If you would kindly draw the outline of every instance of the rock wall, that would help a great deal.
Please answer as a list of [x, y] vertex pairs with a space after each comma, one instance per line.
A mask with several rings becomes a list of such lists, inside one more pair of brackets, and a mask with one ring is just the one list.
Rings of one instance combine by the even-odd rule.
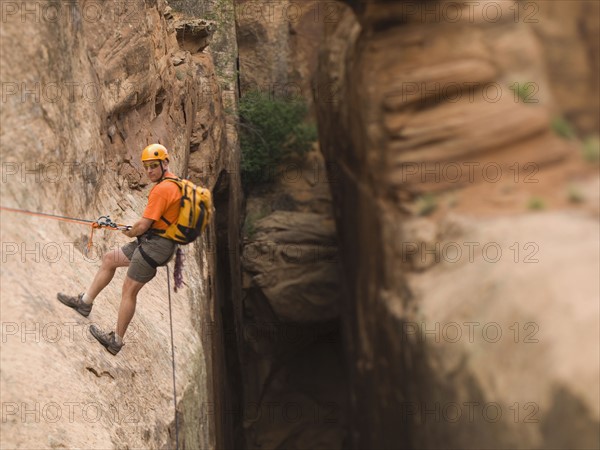
[[[322, 155], [317, 146], [304, 158], [292, 158], [281, 165], [279, 173], [271, 179], [269, 185], [249, 190], [246, 200], [242, 262], [243, 272], [243, 294], [239, 326], [231, 333], [241, 337], [243, 401], [236, 413], [243, 419], [246, 448], [343, 448], [346, 437], [345, 408], [346, 383], [339, 330], [339, 262], [328, 180]], [[238, 1], [235, 6], [240, 50], [239, 56], [241, 97], [251, 90], [259, 90], [274, 99], [286, 101], [303, 100], [309, 105], [314, 117], [314, 100], [321, 91], [314, 81], [319, 46], [323, 43], [323, 23], [337, 8], [337, 4], [314, 1], [252, 2]]]
[[319, 87], [314, 84], [313, 75], [316, 69], [318, 49], [322, 42], [323, 24], [326, 20], [335, 20], [337, 6], [334, 2], [327, 3], [316, 1], [249, 2], [240, 0], [236, 2], [236, 15], [239, 40], [239, 54], [240, 84], [242, 94], [252, 90], [259, 90], [279, 99], [304, 99], [310, 106]]
[[240, 413], [243, 417], [247, 448], [342, 448], [346, 439], [346, 383], [339, 326], [340, 278], [339, 257], [331, 208], [329, 183], [322, 157], [316, 148], [305, 157], [284, 164], [282, 173], [271, 184], [254, 190], [247, 198], [242, 260], [243, 274], [242, 320], [243, 368], [244, 401]]
[[[342, 267], [341, 319], [349, 378], [351, 448], [591, 448], [598, 445], [598, 312], [598, 241], [598, 167], [583, 162], [580, 143], [557, 138], [549, 123], [560, 102], [554, 97], [552, 72], [546, 70], [545, 51], [531, 24], [513, 20], [514, 2], [480, 2], [460, 10], [454, 2], [347, 2], [353, 10], [326, 28], [326, 44], [320, 54], [317, 84], [336, 86], [335, 102], [317, 104], [321, 148], [337, 182], [331, 185]], [[539, 89], [531, 103], [531, 92], [514, 92], [510, 85], [533, 79]], [[491, 20], [489, 7], [500, 10], [503, 19]], [[576, 184], [579, 201], [569, 194]], [[580, 236], [576, 243], [566, 236]]]
[[[67, 3], [12, 2], [2, 5], [1, 54], [2, 91], [1, 132], [2, 184], [1, 205], [86, 219], [108, 214], [117, 222], [132, 223], [142, 214], [149, 188], [138, 157], [146, 144], [159, 141], [170, 149], [172, 170], [214, 190], [218, 222], [238, 223], [240, 194], [235, 130], [225, 117], [222, 96], [223, 86], [216, 74], [210, 40], [215, 31], [211, 24], [173, 13], [164, 1], [95, 2], [81, 1]], [[114, 358], [88, 335], [90, 322], [110, 328], [115, 325], [124, 271], [118, 270], [114, 282], [99, 295], [88, 321], [56, 301], [56, 291], [80, 292], [90, 283], [104, 253], [128, 241], [119, 233], [96, 230], [91, 254], [84, 253], [90, 230], [85, 226], [2, 212], [2, 237], [2, 448], [78, 447], [175, 447], [175, 433], [168, 300], [165, 268], [141, 291], [135, 316], [125, 339], [126, 347]], [[212, 225], [202, 239], [186, 248], [185, 287], [172, 296], [175, 354], [179, 448], [223, 448], [230, 435], [217, 418], [226, 403], [222, 341], [209, 330], [220, 325], [218, 280], [214, 275], [219, 259], [217, 239], [226, 247], [238, 248], [238, 227], [231, 226], [218, 234]], [[239, 281], [236, 263], [225, 267], [222, 276]], [[231, 40], [228, 48], [220, 46], [219, 51], [230, 52], [235, 63], [235, 41]], [[231, 64], [217, 54], [219, 68], [232, 71]], [[233, 28], [215, 32], [232, 36]], [[237, 295], [235, 281], [230, 291]]]
[[552, 90], [560, 109], [582, 134], [586, 135], [600, 132], [600, 20], [600, 3], [593, 1], [579, 1], [575, 2], [561, 0], [551, 2], [541, 1], [525, 5], [524, 17], [528, 17], [542, 45]]

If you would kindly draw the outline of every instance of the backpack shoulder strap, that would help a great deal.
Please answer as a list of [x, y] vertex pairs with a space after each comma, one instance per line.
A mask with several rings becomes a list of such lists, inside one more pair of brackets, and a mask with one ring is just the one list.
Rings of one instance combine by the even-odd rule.
[[160, 182], [167, 180], [167, 181], [171, 181], [177, 184], [179, 186], [182, 181], [182, 179], [181, 178], [171, 177], [164, 177]]
[[[180, 190], [181, 190], [182, 186], [182, 181], [180, 178], [172, 177], [165, 177], [159, 182], [166, 181], [171, 181], [177, 185]], [[169, 226], [173, 223], [169, 221], [163, 216], [161, 216], [160, 220], [161, 220], [167, 224], [167, 226]]]

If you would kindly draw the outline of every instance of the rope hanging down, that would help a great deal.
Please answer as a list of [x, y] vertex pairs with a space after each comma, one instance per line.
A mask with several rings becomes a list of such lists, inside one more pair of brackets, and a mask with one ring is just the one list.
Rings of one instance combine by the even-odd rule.
[[173, 386], [174, 411], [175, 417], [176, 446], [176, 450], [179, 450], [178, 427], [177, 406], [176, 385], [175, 362], [174, 345], [173, 332], [172, 311], [171, 302], [171, 298], [170, 277], [169, 268], [170, 267], [166, 266], [167, 270], [167, 279], [169, 311], [170, 327], [171, 340], [172, 360]]
[[99, 228], [103, 228], [116, 231], [128, 230], [132, 227], [128, 225], [118, 224], [112, 221], [108, 215], [104, 216], [101, 216], [95, 221], [51, 214], [43, 213], [8, 207], [0, 206], [0, 210], [11, 212], [27, 214], [37, 216], [73, 223], [91, 226], [91, 232], [87, 247], [88, 252], [92, 246], [93, 234], [95, 229]]

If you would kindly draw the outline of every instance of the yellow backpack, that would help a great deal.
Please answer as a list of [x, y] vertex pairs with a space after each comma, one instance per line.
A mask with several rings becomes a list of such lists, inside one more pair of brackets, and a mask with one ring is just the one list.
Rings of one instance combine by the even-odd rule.
[[178, 217], [176, 222], [170, 223], [163, 218], [160, 218], [168, 224], [168, 228], [157, 233], [162, 237], [176, 241], [180, 244], [189, 244], [199, 237], [204, 230], [211, 219], [214, 209], [210, 190], [196, 185], [189, 180], [169, 177], [162, 179], [176, 183], [180, 189], [182, 196], [180, 202], [180, 208]]

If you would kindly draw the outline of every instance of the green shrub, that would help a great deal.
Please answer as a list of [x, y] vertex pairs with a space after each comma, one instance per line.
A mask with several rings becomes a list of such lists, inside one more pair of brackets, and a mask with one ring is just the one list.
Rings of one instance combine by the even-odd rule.
[[200, 2], [196, 0], [169, 0], [169, 5], [177, 12], [183, 13], [189, 16], [203, 17], [206, 13], [206, 6], [205, 2]]
[[576, 137], [576, 133], [573, 127], [568, 120], [563, 117], [559, 116], [560, 117], [556, 117], [552, 120], [551, 127], [555, 133], [562, 137], [566, 139], [572, 139]]
[[574, 185], [570, 185], [568, 188], [568, 198], [569, 202], [576, 204], [577, 204], [581, 203], [585, 201], [585, 197], [580, 188]]
[[449, 194], [447, 202], [448, 207], [453, 208], [455, 208], [459, 203], [456, 193], [453, 192]]
[[252, 240], [256, 232], [256, 228], [255, 223], [257, 219], [254, 217], [250, 215], [248, 215], [244, 223], [243, 229], [244, 233], [242, 234]]
[[544, 210], [546, 207], [545, 201], [541, 198], [537, 197], [531, 197], [528, 203], [528, 209], [533, 210], [539, 211], [540, 210]]
[[310, 149], [311, 145], [316, 139], [316, 126], [304, 122], [307, 112], [307, 106], [303, 101], [273, 98], [267, 94], [257, 91], [252, 91], [241, 98], [239, 107], [240, 121], [241, 168], [242, 180], [245, 187], [262, 183], [271, 180], [275, 173], [277, 165], [285, 158], [293, 154], [301, 155]]
[[513, 83], [509, 88], [514, 92], [515, 98], [515, 103], [519, 98], [522, 103], [530, 104], [531, 103], [538, 103], [539, 101], [535, 96], [538, 89], [537, 85], [532, 82], [524, 82], [520, 83]]
[[169, 6], [176, 12], [181, 13], [189, 17], [200, 18], [213, 21], [218, 25], [223, 23], [230, 22], [234, 19], [234, 3], [229, 0], [169, 0]]
[[591, 163], [596, 163], [600, 161], [600, 138], [596, 136], [591, 136], [586, 139], [583, 143], [582, 152], [583, 150], [583, 156], [585, 160]]
[[243, 228], [244, 236], [251, 240], [253, 239], [256, 232], [256, 222], [262, 219], [268, 215], [270, 211], [266, 207], [261, 207], [258, 211], [248, 212], [244, 222]]
[[438, 205], [437, 200], [434, 194], [430, 193], [426, 193], [420, 197], [417, 201], [417, 214], [420, 216], [426, 216], [432, 214], [436, 210]]

